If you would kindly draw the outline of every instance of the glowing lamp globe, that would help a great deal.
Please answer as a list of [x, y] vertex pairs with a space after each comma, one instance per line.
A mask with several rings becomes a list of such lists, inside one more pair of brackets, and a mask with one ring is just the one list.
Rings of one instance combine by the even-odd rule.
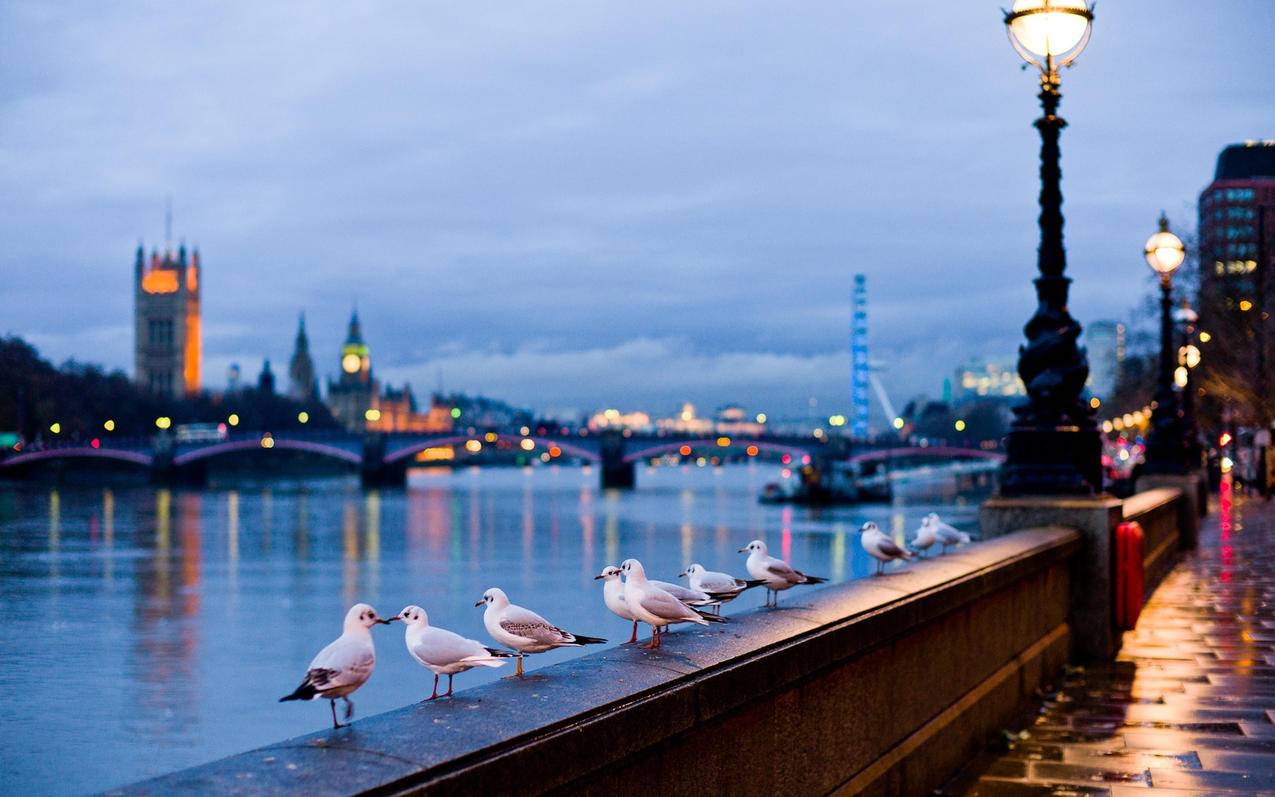
[[1046, 71], [1070, 65], [1085, 47], [1090, 37], [1093, 14], [1092, 7], [1084, 0], [1016, 0], [1004, 17], [1009, 37], [1015, 49], [1025, 61]]
[[1150, 267], [1158, 273], [1163, 280], [1167, 280], [1181, 265], [1185, 258], [1185, 248], [1181, 240], [1169, 230], [1167, 218], [1162, 214], [1159, 221], [1159, 231], [1149, 238], [1145, 246], [1144, 252], [1146, 260]]

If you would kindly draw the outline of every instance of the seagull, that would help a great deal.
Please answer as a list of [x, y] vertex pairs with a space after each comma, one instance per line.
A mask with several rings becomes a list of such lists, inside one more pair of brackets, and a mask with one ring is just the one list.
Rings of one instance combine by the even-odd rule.
[[302, 682], [293, 693], [281, 698], [279, 702], [324, 698], [330, 701], [334, 729], [344, 727], [337, 719], [335, 705], [336, 699], [341, 698], [345, 703], [344, 719], [349, 720], [353, 715], [353, 704], [348, 697], [369, 679], [375, 666], [375, 653], [370, 628], [378, 624], [389, 624], [388, 620], [380, 619], [371, 605], [360, 603], [350, 608], [345, 616], [342, 635], [321, 650], [312, 661]]
[[914, 554], [910, 551], [901, 547], [892, 539], [883, 533], [875, 522], [865, 522], [861, 528], [861, 545], [866, 552], [878, 561], [876, 575], [882, 574], [884, 564], [895, 559], [911, 559]]
[[936, 530], [931, 517], [928, 515], [922, 518], [920, 527], [917, 530], [913, 539], [910, 544], [911, 548], [919, 552], [924, 557], [929, 548], [933, 546], [937, 540]]
[[504, 665], [512, 653], [483, 646], [478, 642], [437, 626], [431, 626], [426, 611], [419, 606], [409, 605], [389, 621], [400, 620], [405, 623], [405, 642], [409, 654], [422, 665], [430, 669], [434, 674], [433, 692], [428, 699], [433, 700], [440, 696], [437, 692], [440, 674], [448, 675], [448, 687], [444, 697], [453, 695], [452, 683], [453, 675], [480, 666], [496, 668]]
[[725, 618], [704, 614], [685, 604], [674, 596], [647, 579], [642, 565], [637, 559], [627, 559], [620, 566], [625, 575], [624, 594], [626, 607], [640, 620], [652, 626], [652, 638], [645, 648], [656, 648], [660, 646], [662, 628], [677, 623], [690, 622], [705, 626], [712, 622], [726, 622]]
[[625, 644], [637, 642], [638, 619], [628, 608], [625, 602], [624, 585], [621, 580], [622, 571], [616, 566], [606, 566], [599, 575], [595, 576], [595, 580], [604, 580], [604, 602], [607, 608], [622, 619], [632, 621], [632, 632], [630, 640]]
[[747, 580], [738, 578], [726, 573], [706, 570], [702, 565], [693, 562], [679, 577], [688, 577], [688, 582], [692, 589], [711, 594], [716, 598], [715, 613], [720, 613], [721, 604], [731, 601], [747, 589], [763, 585], [767, 582], [762, 579]]
[[539, 615], [525, 608], [511, 603], [505, 593], [500, 588], [490, 588], [474, 606], [486, 606], [484, 613], [484, 624], [489, 634], [498, 642], [514, 649], [517, 657], [517, 668], [514, 676], [523, 677], [523, 654], [536, 653], [560, 647], [606, 643], [605, 639], [573, 634], [555, 626]]
[[939, 518], [938, 514], [933, 512], [926, 515], [935, 529], [937, 540], [942, 546], [944, 554], [950, 546], [970, 543], [971, 539], [969, 535], [956, 529]]
[[738, 552], [749, 552], [745, 567], [755, 579], [763, 581], [767, 591], [767, 605], [777, 606], [779, 592], [800, 584], [818, 584], [826, 582], [827, 578], [810, 576], [794, 569], [784, 561], [769, 555], [766, 544], [760, 540], [754, 540]]

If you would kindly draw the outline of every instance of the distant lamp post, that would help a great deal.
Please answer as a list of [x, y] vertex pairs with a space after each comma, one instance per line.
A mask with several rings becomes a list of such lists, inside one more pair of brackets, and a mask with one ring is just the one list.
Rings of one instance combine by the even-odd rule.
[[1040, 99], [1044, 114], [1034, 123], [1041, 135], [1040, 245], [1038, 250], [1037, 311], [1024, 328], [1027, 344], [1020, 348], [1018, 372], [1028, 392], [1028, 402], [1014, 409], [1016, 417], [1007, 440], [1007, 456], [999, 489], [1002, 495], [1054, 494], [1087, 495], [1102, 491], [1101, 443], [1092, 408], [1081, 395], [1090, 372], [1085, 351], [1076, 344], [1083, 329], [1070, 315], [1067, 307], [1069, 280], [1065, 275], [1059, 136], [1066, 122], [1056, 114], [1061, 96], [1059, 70], [1072, 64], [1089, 41], [1093, 16], [1092, 7], [1083, 0], [1016, 0], [1004, 19], [1011, 44], [1023, 59], [1040, 70]]
[[1178, 360], [1179, 364], [1178, 372], [1186, 375], [1181, 384], [1180, 400], [1185, 443], [1187, 450], [1187, 460], [1191, 469], [1197, 469], [1203, 466], [1203, 446], [1198, 426], [1195, 406], [1196, 390], [1193, 377], [1194, 370], [1200, 363], [1202, 354], [1196, 343], [1198, 315], [1185, 300], [1181, 307], [1173, 314], [1182, 331]]
[[1172, 300], [1172, 276], [1185, 260], [1185, 248], [1181, 240], [1169, 230], [1168, 220], [1162, 212], [1159, 222], [1159, 231], [1149, 238], [1144, 249], [1147, 264], [1159, 275], [1161, 291], [1161, 347], [1158, 380], [1150, 434], [1148, 439], [1145, 472], [1159, 474], [1181, 474], [1189, 470], [1187, 438], [1181, 403], [1175, 390], [1175, 374], [1178, 363], [1178, 346], [1174, 339]]

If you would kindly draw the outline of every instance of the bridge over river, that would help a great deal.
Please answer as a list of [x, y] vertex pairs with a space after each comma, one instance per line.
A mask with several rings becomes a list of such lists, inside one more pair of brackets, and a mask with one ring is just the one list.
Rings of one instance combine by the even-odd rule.
[[[168, 434], [134, 438], [100, 438], [89, 441], [61, 441], [31, 446], [0, 460], [0, 477], [23, 478], [50, 467], [97, 462], [147, 470], [156, 482], [203, 483], [208, 465], [217, 459], [236, 456], [263, 457], [285, 452], [335, 461], [358, 470], [365, 485], [402, 485], [421, 451], [447, 449], [458, 454], [457, 463], [486, 450], [509, 451], [560, 461], [574, 461], [598, 466], [602, 487], [628, 489], [636, 485], [636, 464], [666, 456], [768, 457], [792, 464], [804, 477], [816, 474], [833, 462], [857, 463], [867, 470], [939, 461], [1000, 459], [1000, 454], [976, 449], [902, 446], [897, 443], [865, 443], [838, 436], [653, 434], [532, 429], [512, 429], [435, 433], [371, 433], [287, 431], [235, 432], [209, 440], [181, 441]], [[299, 460], [295, 457], [280, 457], [278, 467], [286, 468]]]

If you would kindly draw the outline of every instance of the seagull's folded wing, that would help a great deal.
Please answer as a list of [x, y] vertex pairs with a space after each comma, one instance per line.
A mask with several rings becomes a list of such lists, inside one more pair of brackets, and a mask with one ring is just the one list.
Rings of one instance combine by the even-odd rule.
[[499, 624], [506, 632], [545, 644], [553, 644], [572, 640], [572, 635], [550, 623], [544, 618], [534, 612], [519, 606], [511, 605], [504, 612]]
[[775, 578], [783, 580], [794, 584], [799, 583], [803, 580], [802, 576], [785, 562], [777, 559], [772, 559], [766, 566], [766, 571]]
[[307, 674], [307, 680], [319, 692], [362, 683], [370, 676], [375, 664], [375, 657], [372, 648], [368, 645], [343, 637], [324, 648], [314, 659]]
[[474, 656], [489, 656], [488, 650], [476, 641], [468, 639], [445, 629], [431, 628], [430, 633], [417, 642], [413, 649], [413, 653], [432, 666], [446, 666]]
[[899, 557], [904, 556], [904, 552], [892, 539], [882, 536], [878, 538], [877, 548], [884, 554], [891, 557]]
[[673, 595], [659, 588], [647, 588], [641, 595], [640, 604], [643, 609], [656, 617], [667, 620], [693, 619], [698, 614]]

